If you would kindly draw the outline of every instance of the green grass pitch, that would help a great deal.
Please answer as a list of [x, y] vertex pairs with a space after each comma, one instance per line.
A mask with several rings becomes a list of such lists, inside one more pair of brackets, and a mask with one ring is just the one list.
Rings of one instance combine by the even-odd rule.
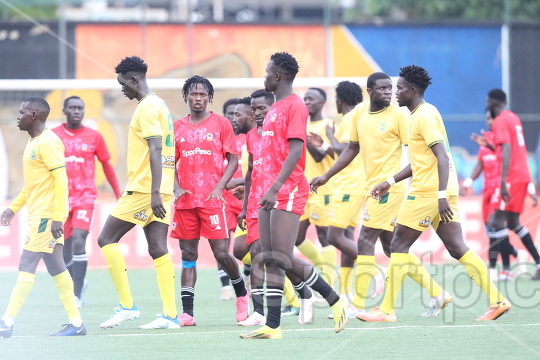
[[[195, 316], [198, 325], [177, 330], [141, 331], [137, 326], [151, 321], [161, 310], [154, 270], [129, 270], [129, 276], [135, 301], [141, 311], [141, 318], [112, 329], [100, 329], [98, 325], [109, 317], [118, 300], [107, 270], [92, 270], [88, 272], [89, 287], [86, 293], [86, 303], [81, 312], [88, 331], [87, 337], [53, 338], [46, 335], [60, 329], [67, 320], [57, 295], [53, 281], [46, 272], [38, 272], [35, 285], [15, 324], [13, 338], [0, 340], [0, 359], [115, 359], [333, 359], [368, 359], [372, 358], [415, 359], [423, 358], [444, 359], [468, 358], [473, 359], [527, 359], [540, 358], [540, 283], [522, 279], [509, 283], [501, 283], [500, 290], [515, 305], [511, 311], [496, 321], [479, 323], [473, 320], [487, 310], [487, 298], [473, 285], [460, 267], [453, 264], [429, 267], [436, 281], [443, 285], [454, 297], [454, 301], [437, 318], [422, 318], [418, 315], [425, 310], [429, 296], [408, 278], [405, 283], [396, 313], [399, 320], [395, 323], [364, 323], [353, 318], [344, 332], [335, 335], [332, 321], [326, 317], [331, 312], [326, 304], [316, 304], [315, 321], [309, 325], [299, 325], [295, 317], [284, 317], [282, 322], [283, 340], [241, 340], [238, 334], [251, 330], [236, 325], [233, 301], [218, 301], [220, 288], [215, 269], [201, 269], [196, 289]], [[16, 271], [0, 271], [0, 313], [4, 311], [17, 275]], [[179, 278], [181, 270], [177, 270], [177, 305], [181, 311]], [[376, 301], [370, 300], [368, 306], [374, 305]]]

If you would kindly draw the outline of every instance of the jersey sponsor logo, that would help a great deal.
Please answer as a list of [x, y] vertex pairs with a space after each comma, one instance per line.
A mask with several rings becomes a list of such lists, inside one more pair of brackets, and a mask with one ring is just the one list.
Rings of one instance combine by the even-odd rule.
[[32, 149], [31, 152], [29, 159], [32, 160], [36, 160], [38, 159], [36, 155], [37, 150], [36, 149]]
[[199, 155], [212, 155], [212, 151], [198, 148], [193, 149], [195, 150], [182, 150], [182, 156], [186, 157], [190, 156]]
[[397, 222], [396, 219], [393, 219], [390, 224], [392, 227], [395, 227]]
[[136, 213], [135, 212], [134, 219], [145, 222], [148, 218], [148, 215], [146, 215], [146, 210], [144, 209], [140, 211]]
[[365, 221], [369, 221], [370, 219], [370, 215], [368, 213], [367, 209], [366, 209], [363, 216], [363, 220]]
[[81, 145], [81, 151], [87, 151], [88, 149], [88, 145], [84, 143]]
[[275, 121], [277, 118], [277, 113], [276, 113], [272, 114], [272, 115], [270, 119], [271, 122], [275, 122]]
[[317, 211], [313, 211], [310, 216], [311, 218], [315, 220], [319, 220], [320, 218], [320, 216], [315, 212]]
[[264, 136], [274, 136], [274, 132], [270, 130], [266, 130], [268, 131], [262, 131], [261, 135]]
[[494, 154], [487, 154], [482, 157], [482, 160], [486, 162], [491, 161], [495, 161], [497, 160], [497, 156]]
[[420, 220], [419, 225], [419, 226], [427, 228], [428, 227], [432, 224], [431, 218], [428, 216], [424, 219]]
[[212, 133], [208, 133], [206, 136], [206, 140], [209, 141], [213, 141], [214, 139], [214, 137]]
[[175, 166], [175, 157], [173, 156], [166, 156], [162, 155], [162, 167], [175, 169], [174, 168]]
[[253, 166], [260, 165], [262, 164], [262, 158], [260, 158], [254, 161], [253, 162]]
[[56, 244], [56, 239], [52, 240], [49, 242], [49, 243], [48, 247], [52, 249], [54, 249], [54, 248]]
[[387, 131], [386, 126], [387, 126], [387, 122], [385, 121], [381, 121], [379, 125], [379, 128], [376, 130], [379, 132], [385, 132]]
[[85, 163], [85, 159], [83, 158], [77, 157], [73, 155], [69, 155], [71, 156], [65, 158], [65, 162], [68, 163]]

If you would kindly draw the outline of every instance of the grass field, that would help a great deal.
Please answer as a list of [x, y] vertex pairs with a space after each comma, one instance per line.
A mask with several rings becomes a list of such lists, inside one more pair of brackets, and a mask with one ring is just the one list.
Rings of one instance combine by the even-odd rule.
[[[330, 309], [324, 304], [317, 304], [314, 323], [309, 325], [299, 325], [294, 317], [285, 317], [282, 322], [283, 340], [241, 340], [238, 335], [251, 329], [237, 326], [234, 317], [234, 302], [218, 301], [220, 286], [214, 269], [200, 269], [195, 304], [195, 315], [198, 326], [173, 330], [141, 331], [137, 326], [151, 321], [161, 310], [154, 270], [133, 270], [129, 272], [134, 298], [141, 311], [141, 318], [113, 329], [103, 330], [98, 325], [108, 318], [117, 304], [117, 298], [107, 270], [91, 270], [88, 274], [89, 287], [86, 293], [86, 304], [81, 310], [89, 335], [82, 337], [52, 338], [45, 335], [59, 330], [66, 319], [51, 278], [44, 272], [39, 272], [33, 289], [15, 324], [13, 337], [8, 340], [0, 338], [0, 359], [163, 359], [175, 358], [234, 359], [303, 359], [414, 358], [532, 359], [540, 357], [540, 282], [521, 280], [502, 285], [501, 289], [514, 305], [513, 310], [496, 321], [485, 323], [474, 322], [475, 317], [483, 315], [487, 307], [486, 298], [473, 286], [459, 267], [441, 265], [430, 269], [436, 280], [454, 296], [454, 300], [438, 318], [422, 318], [417, 315], [423, 312], [428, 301], [427, 295], [411, 280], [407, 279], [397, 312], [397, 323], [365, 323], [351, 318], [347, 329], [339, 334], [334, 333], [332, 320], [326, 319]], [[4, 312], [17, 273], [4, 271], [0, 275], [0, 313]], [[179, 285], [177, 291], [177, 309], [181, 310]]]

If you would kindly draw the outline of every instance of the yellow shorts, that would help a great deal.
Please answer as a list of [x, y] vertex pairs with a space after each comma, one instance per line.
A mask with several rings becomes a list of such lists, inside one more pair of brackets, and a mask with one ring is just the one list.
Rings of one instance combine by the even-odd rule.
[[405, 192], [399, 192], [397, 193], [386, 193], [380, 200], [376, 200], [370, 197], [369, 196], [366, 202], [366, 208], [364, 212], [362, 226], [365, 226], [376, 229], [380, 229], [390, 231], [394, 231], [396, 224], [396, 219], [405, 197]]
[[[398, 215], [397, 223], [419, 231], [426, 231], [430, 225], [436, 230], [440, 222], [440, 218], [438, 206], [438, 199], [435, 197], [426, 197], [412, 196], [408, 195], [403, 203]], [[454, 195], [448, 197], [448, 198], [453, 215], [452, 222], [460, 222], [460, 218], [458, 210], [458, 195]]]
[[305, 207], [304, 211], [304, 215], [300, 216], [300, 221], [308, 219], [311, 224], [318, 226], [327, 227], [329, 224], [330, 199], [330, 195], [309, 194], [308, 200]]
[[[237, 226], [234, 234], [234, 238], [238, 238], [238, 237], [247, 235], [247, 230], [243, 230], [238, 226]], [[244, 227], [248, 226], [245, 223], [244, 222]]]
[[356, 227], [364, 204], [366, 200], [366, 196], [362, 195], [336, 194], [333, 194], [331, 198], [331, 205], [329, 215], [329, 226], [345, 229], [350, 226]]
[[54, 238], [51, 232], [52, 218], [44, 218], [30, 217], [29, 222], [29, 228], [28, 235], [25, 241], [24, 249], [28, 251], [47, 253], [52, 253], [56, 244], [64, 245], [64, 240], [63, 236], [57, 239]]
[[161, 194], [164, 207], [166, 210], [166, 215], [164, 220], [154, 216], [151, 206], [151, 194], [127, 191], [122, 194], [122, 195], [111, 212], [110, 215], [115, 217], [121, 220], [145, 227], [145, 226], [154, 221], [162, 222], [169, 225], [170, 223], [172, 209], [171, 208], [172, 195], [168, 194]]

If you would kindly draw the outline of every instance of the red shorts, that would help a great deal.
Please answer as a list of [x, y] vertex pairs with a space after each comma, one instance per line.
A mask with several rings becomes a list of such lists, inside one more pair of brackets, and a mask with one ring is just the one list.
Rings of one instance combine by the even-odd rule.
[[225, 239], [229, 237], [225, 214], [223, 208], [195, 208], [193, 209], [175, 209], [174, 220], [173, 218], [171, 237], [176, 239], [183, 240], [199, 239], [201, 236], [207, 238], [208, 240]]
[[247, 229], [247, 235], [246, 244], [250, 244], [260, 239], [258, 224], [258, 218], [249, 218], [251, 219], [246, 219]]
[[484, 188], [482, 194], [483, 195], [482, 200], [482, 210], [484, 223], [487, 224], [489, 217], [493, 212], [493, 210], [492, 199], [496, 189], [494, 188]]
[[238, 199], [232, 195], [232, 191], [223, 191], [223, 196], [226, 201], [225, 206], [225, 213], [229, 232], [235, 231], [237, 223], [237, 218], [240, 213], [242, 209], [243, 201]]
[[510, 200], [507, 204], [500, 195], [500, 188], [497, 188], [492, 198], [492, 203], [493, 209], [517, 213], [522, 213], [525, 199], [528, 193], [527, 188], [529, 183], [508, 183], [507, 185], [510, 196]]
[[307, 202], [309, 193], [309, 185], [307, 181], [303, 181], [290, 193], [279, 193], [278, 191], [275, 208], [281, 210], [283, 210], [295, 213], [301, 216], [304, 214], [305, 206]]
[[94, 204], [90, 205], [84, 205], [71, 208], [67, 219], [64, 224], [64, 239], [69, 239], [72, 235], [74, 227], [75, 228], [84, 230], [89, 231], [91, 226], [94, 213], [95, 209], [95, 205]]

